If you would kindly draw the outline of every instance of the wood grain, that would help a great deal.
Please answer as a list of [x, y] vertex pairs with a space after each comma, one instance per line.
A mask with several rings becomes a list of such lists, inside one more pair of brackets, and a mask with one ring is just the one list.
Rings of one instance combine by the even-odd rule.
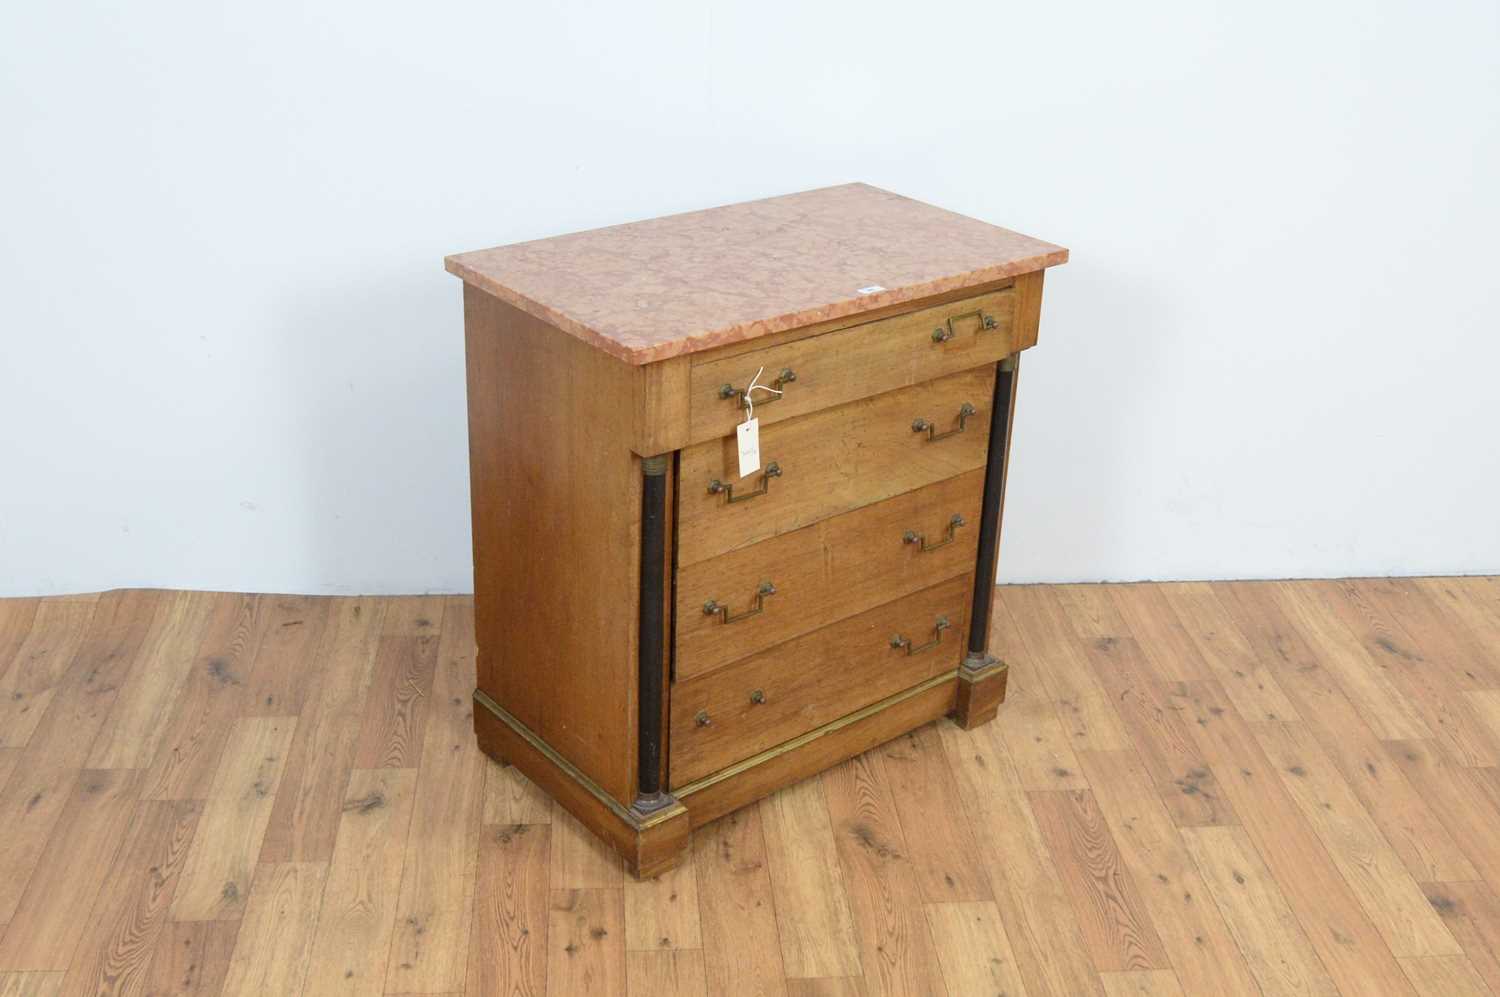
[[206, 799], [233, 720], [242, 713], [243, 700], [249, 693], [250, 670], [268, 622], [261, 599], [253, 596], [226, 597], [215, 602], [201, 643], [147, 776], [145, 799]]
[[[766, 494], [746, 499], [745, 493], [761, 487], [762, 472], [742, 479], [739, 474], [737, 436], [732, 425], [725, 436], [685, 449], [679, 457], [679, 475], [683, 487], [678, 509], [678, 564], [683, 567], [985, 465], [995, 366], [990, 365], [820, 411], [802, 418], [765, 425], [760, 432], [761, 468], [776, 464], [781, 474], [766, 483]], [[915, 418], [925, 418], [944, 430], [955, 428], [957, 414], [964, 403], [975, 409], [961, 433], [937, 442], [911, 429]], [[733, 486], [735, 502], [708, 487], [713, 480]], [[783, 400], [756, 406], [758, 422]], [[804, 382], [799, 379], [784, 390], [794, 393]], [[774, 380], [775, 373], [762, 374], [762, 384]], [[759, 404], [774, 396], [757, 392]]]
[[1247, 725], [1212, 681], [1183, 684], [1173, 701], [1205, 753], [1223, 777], [1220, 784], [1251, 839], [1275, 877], [1323, 963], [1344, 991], [1372, 994], [1398, 994], [1411, 992], [1405, 976], [1312, 828], [1303, 820], [1288, 819], [1299, 810], [1280, 780], [1274, 765], [1265, 756]]
[[317, 861], [325, 863], [331, 858], [348, 777], [354, 767], [368, 687], [386, 607], [384, 600], [340, 600], [331, 612], [326, 632], [318, 688], [310, 701], [312, 708], [301, 714], [271, 818], [265, 834], [259, 861], [272, 863]]
[[896, 995], [945, 994], [943, 979], [923, 907], [922, 895], [884, 770], [883, 757], [870, 752], [825, 771], [821, 777], [847, 892], [857, 931], [863, 980], [869, 993]]
[[1131, 730], [1134, 742], [1156, 785], [1159, 794], [1180, 827], [1236, 823], [1237, 817], [1227, 794], [1223, 792], [1213, 766], [1179, 710], [1174, 709], [1162, 684], [1152, 678], [1150, 668], [1134, 638], [1103, 637], [1087, 642], [1083, 650], [1101, 684], [1110, 691], [1122, 720]]
[[[676, 588], [676, 674], [679, 681], [703, 674], [762, 649], [973, 570], [983, 478], [982, 468], [762, 542], [754, 546], [679, 569]], [[764, 613], [726, 624], [703, 610], [709, 600], [730, 606], [732, 615], [748, 611], [762, 582], [773, 582], [777, 593], [766, 597]], [[955, 513], [970, 525], [957, 529], [955, 543], [927, 552], [902, 540], [908, 530], [937, 538]]]
[[627, 990], [631, 997], [704, 997], [707, 993], [702, 951], [665, 948], [659, 951], [627, 951]]
[[408, 834], [386, 990], [393, 993], [438, 993], [462, 990], [464, 985], [480, 830], [483, 760], [470, 749], [473, 737], [471, 686], [473, 673], [473, 611], [467, 604], [443, 615], [441, 645], [431, 686], [430, 706], [414, 795], [413, 816]]
[[130, 770], [88, 770], [74, 783], [71, 797], [38, 859], [0, 943], [0, 969], [44, 969], [68, 966], [88, 923], [80, 913], [94, 901], [122, 846], [121, 842], [136, 815], [141, 773]]
[[550, 823], [553, 802], [543, 791], [512, 766], [505, 766], [486, 758], [483, 812], [483, 824], [525, 824]]
[[359, 738], [354, 755], [355, 768], [417, 768], [422, 751], [425, 723], [439, 647], [438, 635], [434, 633], [417, 636], [382, 636], [379, 640]]
[[315, 934], [305, 991], [320, 994], [383, 994], [395, 916], [404, 850], [410, 824], [416, 772], [406, 769], [357, 769], [351, 774]]
[[212, 997], [222, 994], [226, 975], [240, 926], [239, 922], [168, 922], [160, 932], [141, 988], [144, 993], [156, 997]]
[[991, 901], [927, 903], [924, 908], [948, 992], [953, 995], [976, 994], [1026, 994], [1025, 986], [1019, 974], [997, 905]]
[[[693, 365], [690, 377], [691, 405], [690, 438], [695, 441], [728, 435], [744, 417], [737, 400], [720, 397], [722, 383], [743, 389], [763, 366], [762, 384], [769, 383], [784, 369], [794, 370], [797, 379], [783, 389], [786, 393], [770, 406], [761, 405], [764, 396], [754, 399], [768, 424], [964, 371], [989, 366], [1036, 341], [1023, 339], [1015, 318], [1015, 291], [1009, 288], [722, 359], [704, 357]], [[948, 333], [948, 319], [953, 318], [952, 339], [935, 343], [932, 333], [936, 327]], [[972, 314], [977, 308], [994, 319], [994, 328], [984, 329]]]
[[26, 771], [84, 768], [95, 740], [107, 720], [130, 673], [137, 665], [147, 638], [158, 623], [158, 616], [170, 610], [170, 593], [138, 590], [119, 590], [102, 594], [95, 606], [88, 629], [57, 692], [26, 747]]
[[265, 631], [256, 649], [244, 710], [245, 714], [277, 716], [301, 713], [318, 674], [294, 666], [296, 662], [317, 654], [335, 607], [332, 601], [301, 596], [265, 597], [263, 609], [266, 616]]
[[1278, 768], [1283, 784], [1322, 841], [1372, 921], [1381, 932], [1390, 950], [1398, 956], [1456, 955], [1461, 951], [1348, 785], [1340, 777], [1307, 729], [1299, 724], [1262, 723], [1254, 726], [1255, 737], [1271, 762]]
[[74, 957], [61, 992], [69, 997], [110, 993], [132, 993], [142, 988], [167, 917], [199, 818], [200, 803], [192, 802], [152, 802], [141, 802], [88, 920], [88, 932]]
[[[1430, 691], [1468, 703], [1484, 733], [1500, 687], [1488, 687], [1489, 647], [1500, 646], [1500, 583], [1488, 578], [1327, 585], [1253, 582], [1168, 585], [1148, 599], [1145, 586], [1002, 587], [997, 596], [994, 649], [1009, 659], [1020, 693], [990, 726], [964, 732], [947, 721], [908, 730], [952, 707], [950, 687], [923, 693], [915, 712], [813, 741], [762, 785], [832, 766], [826, 774], [694, 829], [687, 863], [645, 883], [626, 878], [614, 854], [516, 774], [486, 761], [467, 733], [474, 665], [469, 598], [378, 599], [286, 600], [324, 619], [322, 636], [290, 658], [261, 656], [241, 595], [125, 591], [83, 599], [0, 602], [0, 640], [74, 647], [25, 746], [0, 749], [0, 994], [390, 993], [424, 997], [587, 992], [828, 995], [917, 992], [1043, 994], [1462, 994], [1500, 991], [1500, 769], [1467, 764], [1454, 737], [1416, 715], [1429, 736], [1394, 740], [1401, 704], [1364, 709], [1411, 680], [1390, 670], [1427, 671]], [[381, 638], [416, 639], [437, 641], [415, 769], [351, 769]], [[1199, 762], [1211, 776], [1217, 824], [1188, 823], [1158, 770], [1164, 760]], [[1169, 610], [1194, 648], [1208, 678], [1168, 681], [1135, 632], [1171, 633], [1170, 621], [1139, 621]], [[269, 681], [299, 713], [277, 718], [248, 696], [258, 659], [307, 673]], [[152, 751], [121, 742], [107, 747], [136, 766], [86, 769], [99, 743], [151, 725], [163, 730]], [[38, 608], [55, 602], [93, 608], [90, 618], [44, 613], [82, 628], [63, 642], [33, 632]], [[1223, 668], [1271, 678], [1298, 720], [1260, 719], [1272, 695]], [[204, 663], [227, 650], [243, 686], [210, 687]], [[270, 804], [256, 792], [269, 747], [287, 749]], [[161, 664], [182, 671], [175, 693], [131, 674]], [[688, 806], [733, 806], [713, 785], [685, 796]], [[1067, 788], [1050, 788], [1044, 759], [1068, 758]], [[1156, 943], [1121, 941], [1122, 924], [1150, 924]], [[206, 792], [200, 786], [204, 751], [217, 755]], [[307, 853], [321, 860], [264, 862], [264, 855]], [[1098, 970], [1127, 964], [1149, 949], [1151, 968]], [[208, 723], [225, 724], [217, 752]], [[164, 790], [203, 798], [148, 799]], [[334, 794], [331, 820], [318, 796]]]
[[784, 970], [787, 977], [819, 977], [859, 975], [862, 971], [859, 947], [822, 781], [811, 779], [795, 785], [761, 802], [759, 809], [775, 899]]
[[[725, 668], [673, 684], [669, 759], [674, 783], [684, 784], [828, 723], [959, 665], [965, 644], [969, 591], [968, 577], [960, 577], [854, 616], [743, 659]], [[905, 635], [920, 644], [932, 639], [937, 619], [947, 619], [951, 626], [940, 634], [938, 646], [911, 656], [890, 644], [895, 635]]]
[[637, 881], [628, 877], [624, 884], [626, 948], [632, 952], [702, 948], [696, 871], [691, 862], [685, 862], [657, 876]]
[[0, 997], [57, 997], [61, 990], [65, 974], [60, 971], [55, 972], [0, 972]]
[[473, 287], [465, 287], [465, 318], [479, 686], [619, 801], [634, 799], [636, 635], [639, 573], [641, 471], [631, 449], [636, 390], [632, 368]]
[[1481, 882], [1423, 883], [1424, 894], [1462, 947], [1471, 964], [1492, 991], [1500, 992], [1500, 895], [1486, 883]]
[[1080, 756], [1098, 807], [1112, 831], [1124, 866], [1139, 892], [1143, 909], [1148, 913], [1179, 981], [1190, 994], [1222, 989], [1228, 992], [1253, 992], [1256, 981], [1221, 912], [1204, 899], [1210, 893], [1166, 807], [1153, 790], [1150, 776], [1134, 751], [1084, 752]]
[[549, 825], [516, 824], [502, 826], [486, 825], [481, 836], [466, 983], [468, 993], [539, 996], [547, 992], [549, 901]]
[[95, 610], [95, 605], [45, 600], [35, 607], [27, 635], [6, 661], [7, 666], [0, 676], [0, 747], [22, 747], [26, 745], [47, 709], [87, 631], [88, 623]]
[[1133, 881], [1122, 868], [1117, 847], [1090, 791], [1030, 791], [1027, 795], [1044, 837], [1059, 867], [1065, 887], [1078, 914], [1086, 949], [1099, 972], [1163, 968], [1169, 963], [1156, 932], [1137, 895]]
[[933, 726], [925, 726], [889, 742], [879, 749], [883, 770], [906, 841], [906, 854], [913, 866], [922, 896], [927, 903], [991, 899], [992, 889], [980, 863], [974, 860], [979, 848], [965, 814], [958, 786], [944, 754], [941, 737]]
[[998, 737], [986, 726], [968, 732], [940, 725], [945, 752], [957, 778], [960, 794], [978, 843], [977, 857], [988, 875], [1028, 993], [1068, 995], [1103, 994], [1100, 982], [1086, 951], [1079, 921], [1060, 880], [1060, 875], [1014, 767]]
[[1271, 585], [1264, 584], [1238, 584], [1218, 587], [1217, 598], [1250, 644], [1256, 657], [1277, 675], [1282, 686], [1296, 703], [1300, 714], [1411, 873], [1420, 880], [1469, 880], [1478, 875], [1442, 821], [1386, 754], [1386, 748], [1367, 725], [1363, 715], [1344, 694], [1334, 675], [1319, 662], [1319, 657], [1277, 605]]
[[550, 904], [547, 939], [548, 961], [548, 984], [550, 992], [596, 995], [600, 997], [622, 997], [626, 992], [625, 955], [622, 896], [620, 889], [571, 889], [552, 891]]
[[1276, 882], [1242, 827], [1204, 827], [1183, 829], [1182, 838], [1263, 993], [1337, 997], [1339, 991], [1327, 973]]
[[706, 979], [711, 993], [735, 992], [764, 997], [786, 993], [785, 974], [759, 807], [747, 807], [698, 830], [693, 837], [693, 866], [697, 876]]
[[197, 834], [182, 873], [182, 882], [173, 899], [172, 918], [179, 921], [240, 919], [249, 895], [264, 832], [270, 817], [296, 724], [296, 717], [255, 717], [237, 720], [228, 737], [220, 766], [210, 787]]
[[130, 669], [103, 726], [92, 745], [87, 764], [92, 768], [143, 768], [152, 762], [166, 730], [163, 719], [169, 712], [192, 665], [194, 654], [208, 625], [215, 597], [207, 593], [172, 592], [146, 635], [135, 666]]
[[223, 997], [252, 997], [259, 994], [300, 993], [311, 955], [311, 946], [321, 907], [327, 871], [326, 863], [277, 863], [258, 867], [222, 989]]

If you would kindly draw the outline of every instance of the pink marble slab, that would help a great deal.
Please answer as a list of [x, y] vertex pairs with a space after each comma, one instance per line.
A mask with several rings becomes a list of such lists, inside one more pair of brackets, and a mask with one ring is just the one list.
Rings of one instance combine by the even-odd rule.
[[1066, 262], [1067, 249], [858, 182], [446, 257], [446, 269], [468, 282], [631, 364], [644, 364], [977, 285]]

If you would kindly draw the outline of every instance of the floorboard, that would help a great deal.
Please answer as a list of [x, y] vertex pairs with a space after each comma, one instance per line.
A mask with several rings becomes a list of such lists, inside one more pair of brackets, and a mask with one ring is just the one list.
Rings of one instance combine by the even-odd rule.
[[1200, 995], [1500, 995], [1500, 578], [1469, 577], [1000, 587], [993, 607], [993, 651], [1011, 664], [1011, 694], [995, 723], [967, 733], [944, 721], [911, 733], [696, 831], [685, 863], [651, 881], [633, 882], [612, 853], [516, 771], [485, 760], [473, 743], [468, 693], [474, 682], [473, 607], [468, 597], [343, 598], [138, 590], [0, 601], [0, 997], [88, 994], [648, 995]]

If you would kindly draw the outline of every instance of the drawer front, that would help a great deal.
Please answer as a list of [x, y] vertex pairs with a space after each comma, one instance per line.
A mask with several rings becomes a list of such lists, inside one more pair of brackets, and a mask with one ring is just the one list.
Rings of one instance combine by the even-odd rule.
[[[736, 391], [746, 389], [762, 367], [758, 384], [781, 388], [780, 398], [763, 391], [754, 392], [755, 413], [763, 425], [992, 363], [1034, 343], [1034, 330], [1016, 319], [1016, 290], [1006, 289], [776, 346], [697, 364], [690, 371], [690, 443], [727, 436], [744, 417], [742, 398]], [[793, 380], [781, 381], [784, 371], [792, 372]]]
[[681, 786], [958, 666], [966, 639], [966, 615], [970, 597], [969, 579], [964, 575], [763, 651], [717, 672], [673, 685], [671, 704], [670, 770], [673, 784]]
[[678, 511], [678, 564], [686, 566], [985, 465], [995, 367], [987, 366], [768, 426], [761, 433], [762, 471], [740, 480], [735, 434], [683, 450], [680, 460], [681, 493]]
[[703, 674], [764, 649], [974, 569], [984, 472], [981, 468], [693, 565], [679, 566], [676, 584], [675, 669], [679, 681]]

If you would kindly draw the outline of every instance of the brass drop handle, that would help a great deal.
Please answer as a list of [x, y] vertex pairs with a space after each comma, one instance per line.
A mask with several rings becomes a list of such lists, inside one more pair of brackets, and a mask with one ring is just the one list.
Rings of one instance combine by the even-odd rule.
[[[749, 405], [745, 396], [748, 389], [736, 387], [728, 383], [724, 383], [719, 387], [718, 396], [722, 399], [738, 398], [738, 408], [747, 409]], [[768, 387], [779, 391], [783, 390], [784, 386], [797, 380], [795, 372], [789, 368], [784, 368], [773, 382]], [[769, 404], [782, 398], [781, 394], [769, 393], [767, 397], [755, 399], [757, 405]]]
[[909, 530], [903, 536], [903, 542], [907, 544], [920, 544], [921, 552], [929, 552], [951, 544], [956, 538], [956, 529], [965, 525], [965, 521], [960, 514], [954, 514], [950, 519], [946, 528], [946, 539], [933, 543], [929, 543], [924, 535]]
[[750, 693], [749, 698], [751, 703], [756, 705], [765, 704], [765, 695], [762, 689], [755, 689]]
[[701, 727], [706, 727], [711, 726], [712, 722], [707, 711], [699, 711], [694, 718], [696, 726]]
[[991, 330], [997, 328], [995, 317], [986, 314], [980, 309], [967, 312], [949, 317], [946, 322], [946, 329], [940, 326], [934, 329], [932, 335], [933, 342], [940, 343], [952, 340], [956, 334], [954, 327], [954, 323], [971, 317], [979, 319], [980, 330]]
[[773, 461], [768, 463], [762, 474], [760, 485], [756, 490], [734, 495], [734, 483], [726, 483], [718, 479], [713, 479], [708, 486], [708, 493], [713, 494], [725, 493], [727, 497], [727, 504], [745, 501], [767, 494], [770, 478], [782, 476], [782, 470], [777, 462]]
[[914, 645], [910, 639], [898, 635], [891, 637], [890, 646], [895, 649], [904, 648], [907, 656], [921, 653], [939, 645], [942, 631], [950, 628], [950, 624], [947, 618], [941, 616], [936, 619], [934, 627], [934, 635], [932, 640], [920, 645]]
[[971, 403], [963, 402], [959, 410], [957, 427], [941, 433], [937, 432], [936, 426], [924, 418], [918, 417], [912, 424], [912, 431], [919, 433], [925, 431], [928, 435], [928, 441], [936, 441], [964, 432], [967, 418], [976, 414], [976, 409]]
[[755, 608], [732, 615], [729, 606], [721, 604], [711, 599], [704, 603], [703, 610], [705, 615], [718, 615], [723, 623], [727, 624], [740, 621], [758, 615], [764, 611], [764, 599], [768, 596], [775, 594], [776, 590], [772, 582], [766, 581], [759, 586], [754, 601]]

